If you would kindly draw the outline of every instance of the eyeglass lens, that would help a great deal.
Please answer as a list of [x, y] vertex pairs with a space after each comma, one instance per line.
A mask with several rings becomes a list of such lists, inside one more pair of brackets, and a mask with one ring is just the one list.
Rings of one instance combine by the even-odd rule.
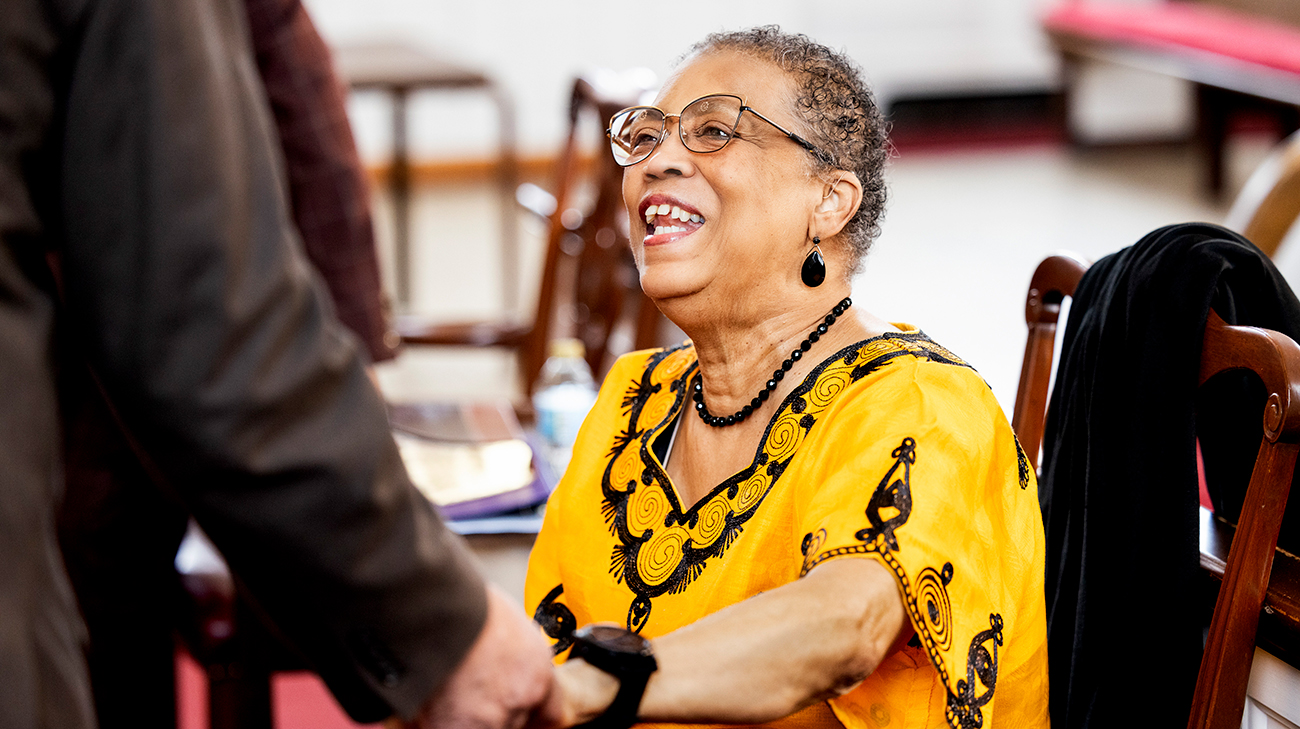
[[680, 137], [688, 150], [699, 153], [717, 152], [732, 139], [742, 111], [742, 101], [737, 97], [722, 95], [704, 97], [693, 102], [683, 109], [680, 115], [668, 115], [654, 107], [635, 107], [622, 111], [611, 120], [610, 132], [611, 146], [616, 162], [624, 167], [635, 164], [649, 157], [665, 136], [667, 116], [678, 116]]

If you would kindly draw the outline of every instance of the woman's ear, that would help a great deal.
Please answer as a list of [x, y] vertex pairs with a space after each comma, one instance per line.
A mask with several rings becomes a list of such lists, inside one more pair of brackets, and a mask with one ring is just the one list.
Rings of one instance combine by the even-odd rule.
[[834, 171], [832, 180], [822, 186], [823, 197], [814, 210], [813, 227], [819, 237], [826, 239], [839, 234], [857, 212], [863, 197], [862, 186], [855, 173], [846, 171]]

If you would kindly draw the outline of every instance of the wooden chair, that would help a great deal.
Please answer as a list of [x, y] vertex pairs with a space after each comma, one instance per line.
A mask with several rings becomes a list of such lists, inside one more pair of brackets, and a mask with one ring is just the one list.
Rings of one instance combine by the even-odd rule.
[[1028, 337], [1013, 416], [1013, 428], [1033, 467], [1037, 471], [1044, 430], [1058, 321], [1064, 299], [1073, 296], [1077, 284], [1088, 267], [1088, 263], [1070, 254], [1058, 254], [1045, 259], [1038, 267], [1032, 277], [1026, 302], [1025, 316], [1028, 327]]
[[[513, 199], [518, 177], [515, 112], [512, 97], [491, 76], [420, 46], [392, 40], [338, 46], [334, 48], [334, 61], [340, 75], [352, 89], [381, 91], [391, 99], [392, 158], [387, 182], [392, 200], [396, 298], [401, 306], [409, 305], [412, 273], [410, 240], [412, 185], [408, 135], [408, 109], [411, 93], [428, 90], [484, 93], [496, 108], [498, 151], [496, 176], [502, 225], [501, 249], [503, 255], [502, 278], [509, 287], [517, 280], [515, 260], [518, 256], [517, 213]], [[513, 297], [507, 296], [507, 306], [513, 305]]]
[[[1200, 562], [1204, 574], [1223, 583], [1218, 592], [1188, 722], [1189, 729], [1240, 727], [1255, 646], [1258, 642], [1277, 654], [1294, 657], [1300, 645], [1300, 559], [1275, 549], [1300, 445], [1300, 346], [1280, 333], [1252, 327], [1228, 326], [1213, 310], [1206, 325], [1198, 382], [1202, 384], [1221, 371], [1247, 369], [1259, 375], [1269, 394], [1264, 414], [1264, 434], [1246, 494], [1240, 521], [1235, 527], [1201, 509]], [[1042, 441], [1055, 331], [1063, 297], [1072, 295], [1088, 265], [1073, 256], [1052, 256], [1040, 264], [1031, 281], [1026, 310], [1029, 337], [1012, 425], [1035, 466]]]
[[1272, 258], [1288, 232], [1300, 214], [1300, 131], [1285, 139], [1255, 170], [1238, 196], [1225, 221], [1225, 226], [1241, 233]]
[[[1293, 340], [1277, 332], [1251, 327], [1228, 326], [1212, 311], [1206, 326], [1198, 384], [1221, 372], [1234, 369], [1250, 369], [1261, 378], [1269, 394], [1263, 415], [1264, 434], [1227, 559], [1194, 695], [1189, 727], [1227, 727], [1240, 725], [1260, 616], [1268, 593], [1282, 598], [1283, 586], [1270, 584], [1278, 537], [1300, 446], [1300, 349]], [[1291, 585], [1290, 602], [1299, 595]]]
[[[522, 390], [529, 393], [546, 358], [548, 341], [557, 336], [578, 336], [586, 346], [588, 364], [597, 375], [605, 370], [611, 333], [626, 315], [632, 320], [634, 348], [655, 347], [660, 318], [656, 308], [642, 295], [629, 252], [628, 223], [621, 196], [622, 171], [608, 152], [603, 135], [609, 119], [621, 108], [637, 104], [654, 83], [648, 72], [598, 72], [576, 78], [569, 105], [569, 133], [555, 174], [554, 203], [549, 214], [549, 231], [535, 314], [530, 322], [473, 322], [433, 324], [415, 317], [400, 317], [396, 325], [403, 342], [409, 345], [503, 347], [517, 351]], [[601, 134], [593, 161], [583, 160], [585, 120], [595, 117]]]

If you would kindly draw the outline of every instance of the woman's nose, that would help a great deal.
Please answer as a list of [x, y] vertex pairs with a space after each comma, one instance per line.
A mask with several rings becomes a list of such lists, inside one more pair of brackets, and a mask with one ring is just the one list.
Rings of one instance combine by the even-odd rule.
[[657, 179], [676, 176], [689, 176], [695, 172], [694, 153], [687, 149], [682, 142], [677, 126], [670, 122], [667, 126], [663, 139], [648, 159], [643, 164], [645, 176]]

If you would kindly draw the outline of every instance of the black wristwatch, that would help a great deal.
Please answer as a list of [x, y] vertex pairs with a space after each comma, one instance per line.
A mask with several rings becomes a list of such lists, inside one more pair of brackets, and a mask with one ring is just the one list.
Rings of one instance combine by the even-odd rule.
[[650, 676], [657, 668], [650, 641], [634, 632], [610, 623], [595, 623], [580, 628], [572, 633], [573, 645], [568, 660], [579, 658], [620, 680], [620, 688], [612, 703], [598, 718], [578, 726], [587, 729], [626, 729], [636, 723], [639, 706]]

